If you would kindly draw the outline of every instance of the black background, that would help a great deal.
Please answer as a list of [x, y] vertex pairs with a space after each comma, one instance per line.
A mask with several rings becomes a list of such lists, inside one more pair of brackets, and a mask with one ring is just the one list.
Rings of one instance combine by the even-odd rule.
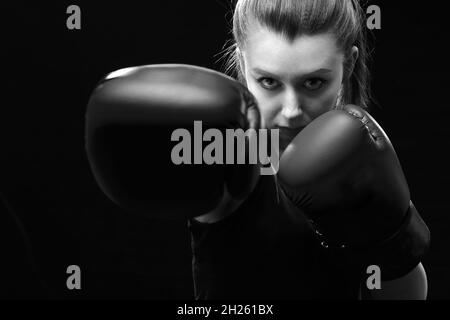
[[[230, 36], [231, 4], [228, 0], [206, 0], [202, 1], [86, 2], [51, 1], [9, 4], [4, 12], [5, 24], [1, 50], [6, 53], [2, 68], [4, 101], [1, 105], [1, 152], [0, 183], [5, 215], [13, 213], [21, 219], [28, 235], [40, 276], [46, 282], [50, 297], [64, 299], [105, 298], [192, 299], [194, 294], [191, 273], [190, 241], [185, 222], [158, 221], [130, 215], [115, 206], [103, 195], [93, 179], [84, 150], [84, 116], [88, 99], [95, 85], [106, 73], [123, 67], [159, 63], [186, 63], [221, 70], [219, 55]], [[372, 85], [378, 106], [371, 111], [389, 136], [398, 154], [410, 187], [412, 199], [431, 231], [432, 249], [423, 261], [429, 280], [429, 299], [449, 299], [450, 273], [449, 241], [450, 237], [450, 216], [448, 194], [450, 179], [447, 154], [450, 116], [447, 103], [448, 38], [446, 12], [442, 3], [428, 2], [415, 6], [409, 2], [369, 1], [381, 7], [381, 30], [372, 31], [373, 52]], [[21, 289], [8, 297], [36, 296], [32, 289], [38, 285], [28, 278], [28, 270], [20, 253], [23, 249], [15, 231], [2, 222], [1, 240], [3, 281], [19, 284]], [[66, 286], [66, 268], [74, 263], [82, 269], [82, 290], [68, 290]], [[66, 26], [66, 7], [75, 3], [81, 7], [82, 30], [68, 30]]]

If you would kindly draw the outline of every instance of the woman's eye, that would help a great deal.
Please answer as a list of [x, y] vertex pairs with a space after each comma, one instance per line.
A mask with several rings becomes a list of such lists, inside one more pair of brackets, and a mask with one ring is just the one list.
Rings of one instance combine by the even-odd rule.
[[263, 88], [270, 90], [272, 90], [278, 87], [279, 85], [277, 81], [271, 78], [262, 78], [258, 80], [258, 81]]
[[305, 80], [304, 86], [306, 89], [311, 90], [317, 90], [321, 88], [324, 84], [326, 82], [322, 79], [318, 78], [312, 78], [314, 79], [310, 79], [306, 81]]

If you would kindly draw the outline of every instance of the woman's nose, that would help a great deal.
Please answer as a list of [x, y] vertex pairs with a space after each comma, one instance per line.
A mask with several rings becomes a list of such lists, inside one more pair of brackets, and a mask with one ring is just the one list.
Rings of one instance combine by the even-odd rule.
[[303, 113], [300, 95], [295, 92], [290, 90], [285, 93], [285, 96], [283, 100], [283, 103], [281, 112], [284, 117], [289, 119], [298, 117], [302, 115]]

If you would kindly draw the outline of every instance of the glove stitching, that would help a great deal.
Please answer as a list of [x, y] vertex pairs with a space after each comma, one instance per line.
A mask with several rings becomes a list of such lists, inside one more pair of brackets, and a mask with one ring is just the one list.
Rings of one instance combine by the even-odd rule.
[[370, 122], [369, 118], [365, 115], [360, 114], [352, 110], [347, 110], [348, 113], [356, 118], [363, 124], [373, 141], [376, 142], [380, 139], [380, 136], [376, 134], [374, 130], [372, 130], [369, 126]]

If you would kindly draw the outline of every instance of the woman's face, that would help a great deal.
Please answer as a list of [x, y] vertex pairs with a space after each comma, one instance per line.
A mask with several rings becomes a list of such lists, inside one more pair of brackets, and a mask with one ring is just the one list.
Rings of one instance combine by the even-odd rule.
[[247, 86], [257, 100], [261, 113], [263, 127], [271, 129], [280, 129], [280, 151], [284, 150], [288, 143], [307, 125], [318, 116], [332, 109], [336, 104], [343, 78], [343, 68], [344, 56], [337, 48], [334, 36], [328, 33], [309, 36], [300, 36], [291, 43], [281, 35], [262, 27], [252, 29], [241, 53], [241, 63]]

